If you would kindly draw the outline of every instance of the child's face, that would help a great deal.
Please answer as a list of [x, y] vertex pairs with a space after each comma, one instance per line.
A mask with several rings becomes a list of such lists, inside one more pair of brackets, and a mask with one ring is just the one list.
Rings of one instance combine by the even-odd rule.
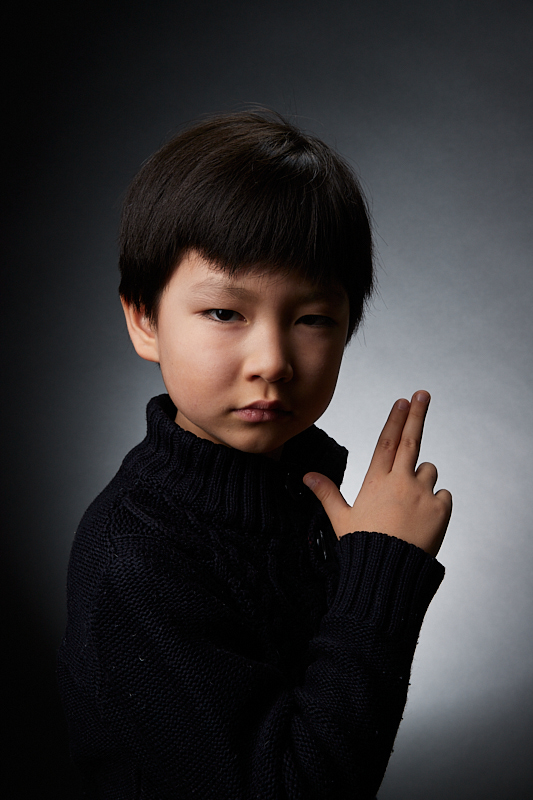
[[[160, 364], [164, 383], [177, 409], [176, 423], [202, 438], [247, 452], [276, 454], [285, 442], [311, 425], [326, 409], [334, 392], [347, 334], [349, 315], [349, 300], [342, 289], [321, 290], [299, 278], [271, 273], [242, 273], [230, 278], [224, 271], [214, 269], [195, 252], [181, 262], [163, 293], [159, 308], [157, 328], [150, 328], [145, 319], [130, 309], [126, 309], [130, 333], [139, 354]], [[142, 334], [134, 330], [136, 324], [141, 328]], [[136, 341], [142, 335], [143, 343]]]

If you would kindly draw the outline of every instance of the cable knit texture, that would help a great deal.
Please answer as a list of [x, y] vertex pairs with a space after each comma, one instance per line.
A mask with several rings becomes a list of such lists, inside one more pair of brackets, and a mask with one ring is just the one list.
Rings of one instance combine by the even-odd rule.
[[321, 471], [340, 485], [348, 453], [315, 426], [286, 443], [281, 461], [241, 452], [197, 438], [174, 424], [176, 410], [166, 394], [149, 402], [147, 438], [126, 457], [116, 477], [86, 511], [73, 543], [68, 580], [68, 625], [58, 658], [59, 681], [70, 729], [72, 755], [87, 778], [88, 795], [109, 800], [293, 800], [374, 798], [385, 771], [406, 700], [410, 668], [424, 613], [443, 576], [443, 566], [415, 546], [378, 533], [354, 532], [337, 541], [319, 502], [301, 481], [306, 471]]

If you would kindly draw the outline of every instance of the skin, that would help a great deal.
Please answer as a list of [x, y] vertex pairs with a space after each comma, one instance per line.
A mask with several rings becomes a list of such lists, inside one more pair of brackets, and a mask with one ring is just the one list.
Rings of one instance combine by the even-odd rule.
[[303, 480], [313, 491], [322, 503], [336, 533], [339, 538], [349, 532], [366, 530], [386, 533], [416, 545], [431, 555], [436, 556], [442, 543], [452, 511], [452, 496], [445, 488], [434, 493], [438, 470], [432, 463], [423, 463], [416, 467], [419, 453], [424, 423], [430, 400], [428, 392], [421, 390], [414, 394], [410, 403], [405, 399], [396, 400], [380, 436], [368, 472], [353, 507], [347, 503], [333, 482], [319, 473], [308, 473]]
[[[333, 395], [343, 354], [349, 319], [349, 302], [343, 289], [321, 290], [297, 276], [288, 276], [256, 270], [232, 277], [213, 267], [194, 251], [183, 259], [163, 292], [158, 311], [157, 326], [151, 325], [142, 312], [123, 303], [130, 335], [139, 356], [160, 364], [165, 386], [178, 410], [176, 420], [180, 426], [202, 438], [247, 452], [277, 456], [286, 441], [309, 427], [325, 411]], [[265, 409], [249, 410], [251, 404], [267, 405]]]
[[[122, 301], [129, 333], [136, 351], [142, 358], [159, 363], [167, 390], [177, 409], [176, 422], [184, 429], [217, 444], [276, 458], [280, 456], [284, 443], [314, 423], [328, 407], [335, 388], [345, 344], [349, 317], [349, 301], [343, 289], [321, 290], [297, 276], [254, 270], [232, 277], [217, 269], [193, 251], [181, 261], [161, 296], [156, 325], [151, 323], [142, 311]], [[353, 506], [348, 505], [335, 485], [326, 476], [309, 472], [303, 479], [322, 503], [338, 537], [359, 530], [377, 531], [409, 541], [435, 556], [442, 542], [451, 513], [451, 494], [445, 490], [433, 493], [438, 474], [434, 465], [425, 463], [416, 468], [429, 394], [419, 390], [409, 402], [403, 399], [395, 403], [380, 437], [366, 478]]]

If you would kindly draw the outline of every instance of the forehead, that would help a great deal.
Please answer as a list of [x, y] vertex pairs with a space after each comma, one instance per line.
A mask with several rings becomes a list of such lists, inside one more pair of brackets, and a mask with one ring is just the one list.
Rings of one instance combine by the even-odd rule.
[[298, 273], [278, 268], [270, 268], [262, 266], [241, 269], [232, 273], [208, 262], [197, 253], [191, 253], [182, 261], [174, 276], [182, 286], [186, 285], [188, 293], [199, 297], [217, 295], [221, 295], [240, 300], [262, 298], [266, 293], [289, 297], [296, 300], [310, 302], [330, 302], [341, 303], [349, 301], [346, 292], [337, 282], [325, 283], [318, 283], [310, 280]]

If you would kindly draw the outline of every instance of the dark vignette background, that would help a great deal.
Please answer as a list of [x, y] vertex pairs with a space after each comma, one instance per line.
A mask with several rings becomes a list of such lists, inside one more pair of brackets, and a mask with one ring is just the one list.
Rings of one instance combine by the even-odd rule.
[[9, 2], [4, 12], [5, 102], [3, 172], [7, 189], [2, 221], [2, 270], [4, 338], [3, 551], [2, 557], [4, 698], [1, 710], [8, 734], [1, 780], [2, 797], [77, 797], [77, 781], [68, 761], [64, 724], [55, 688], [55, 653], [64, 623], [64, 583], [70, 542], [84, 508], [116, 471], [125, 452], [143, 436], [145, 401], [161, 389], [156, 368], [138, 361], [129, 344], [117, 299], [116, 232], [122, 192], [142, 161], [183, 123], [204, 113], [242, 108], [251, 101], [274, 107], [333, 144], [356, 165], [369, 191], [378, 237], [381, 288], [364, 329], [347, 353], [336, 399], [321, 424], [351, 449], [345, 495], [354, 498], [377, 434], [392, 400], [423, 386], [434, 394], [423, 457], [437, 462], [443, 481], [456, 495], [453, 523], [441, 555], [449, 574], [428, 614], [415, 662], [409, 702], [380, 800], [526, 798], [533, 792], [531, 745], [533, 732], [531, 612], [532, 608], [531, 463], [532, 114], [533, 8], [529, 0], [349, 1], [193, 2], [57, 2]]

